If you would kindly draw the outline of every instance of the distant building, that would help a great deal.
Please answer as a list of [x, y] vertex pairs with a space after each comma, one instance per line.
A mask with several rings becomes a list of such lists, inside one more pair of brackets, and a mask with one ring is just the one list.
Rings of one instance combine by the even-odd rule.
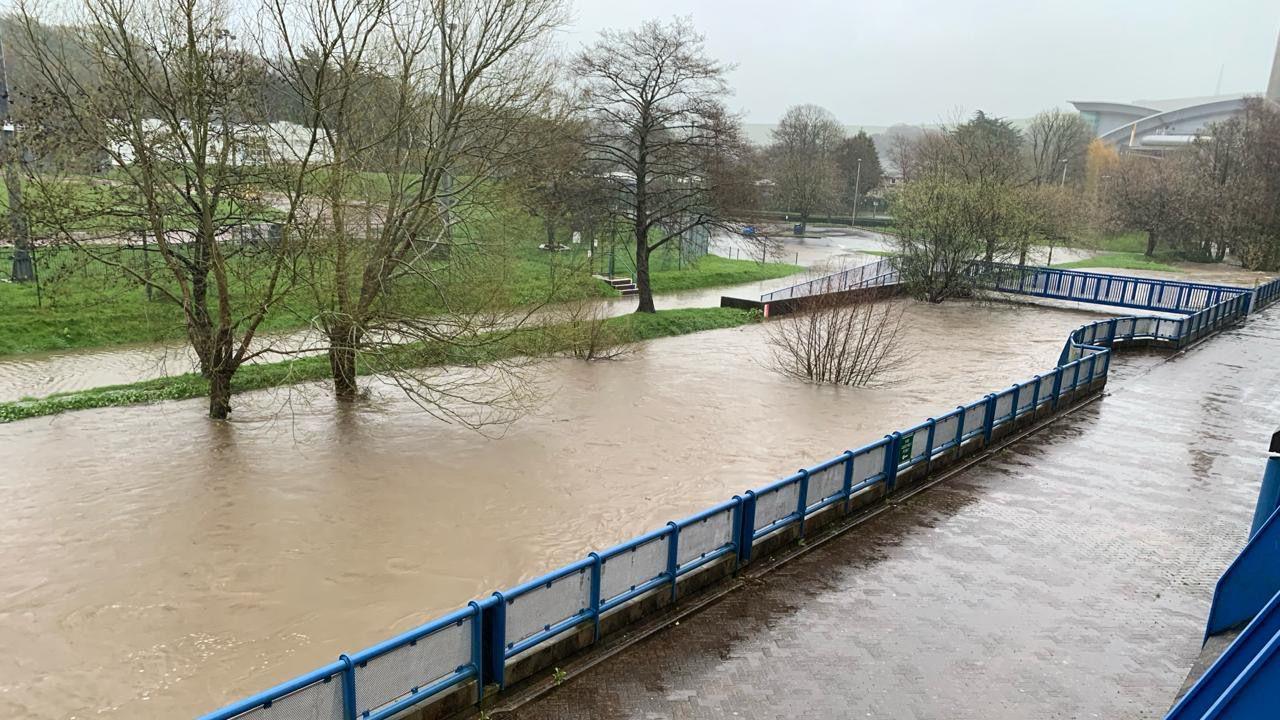
[[1280, 103], [1280, 40], [1278, 40], [1267, 90], [1263, 93], [1236, 94], [1208, 97], [1126, 103], [1099, 101], [1071, 101], [1083, 118], [1092, 125], [1096, 136], [1119, 150], [1154, 151], [1188, 144], [1204, 134], [1209, 126], [1238, 115], [1244, 109], [1246, 97], [1261, 95], [1271, 101]]
[[[207, 150], [207, 162], [217, 162], [222, 154], [223, 142], [228, 136], [234, 141], [227, 159], [231, 165], [256, 166], [277, 163], [291, 164], [301, 162], [305, 157], [310, 163], [328, 162], [332, 157], [324, 131], [311, 130], [299, 124], [283, 121], [258, 125], [237, 123], [224, 126], [222, 133], [212, 139]], [[164, 159], [179, 163], [189, 160], [184, 149], [188, 144], [177, 144], [172, 126], [158, 119], [150, 118], [141, 122], [141, 139], [133, 137], [116, 141], [110, 146], [110, 154], [120, 164], [129, 165], [135, 162], [136, 152], [135, 142], [145, 142], [148, 149]], [[187, 125], [183, 123], [180, 132], [187, 133]], [[118, 136], [130, 136], [122, 130]]]

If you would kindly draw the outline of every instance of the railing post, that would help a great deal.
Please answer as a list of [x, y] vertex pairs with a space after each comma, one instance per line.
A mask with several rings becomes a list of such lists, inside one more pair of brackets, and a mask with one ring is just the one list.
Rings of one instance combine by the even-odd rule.
[[994, 418], [996, 402], [996, 394], [987, 394], [987, 406], [984, 419], [984, 446], [989, 446], [991, 442], [994, 425]]
[[900, 450], [901, 434], [896, 431], [886, 436], [889, 440], [886, 446], [885, 465], [885, 479], [886, 495], [892, 493], [895, 487], [898, 464], [898, 453]]
[[1033, 399], [1031, 411], [1031, 414], [1033, 421], [1038, 411], [1041, 382], [1042, 377], [1037, 373], [1034, 377], [1034, 382], [1035, 386], [1033, 394]]
[[1055, 375], [1053, 385], [1053, 398], [1051, 407], [1054, 412], [1058, 409], [1059, 399], [1060, 399], [1063, 370], [1060, 365], [1055, 371]]
[[593, 642], [598, 642], [600, 638], [600, 620], [601, 590], [602, 560], [598, 554], [593, 551], [587, 556], [593, 560], [591, 568], [590, 605], [593, 618]]
[[472, 620], [472, 634], [471, 643], [472, 663], [476, 672], [476, 683], [477, 687], [476, 704], [482, 702], [484, 695], [483, 668], [483, 611], [479, 603], [473, 600], [468, 603], [474, 613]]
[[482, 625], [482, 648], [481, 677], [480, 681], [482, 685], [497, 684], [500, 688], [505, 687], [505, 600], [496, 591], [493, 595], [480, 601]]
[[753, 491], [747, 491], [744, 496], [735, 496], [740, 502], [740, 507], [738, 531], [739, 544], [738, 551], [740, 565], [748, 564], [751, 560], [751, 553], [753, 541], [756, 497]]
[[927, 420], [929, 428], [926, 443], [926, 454], [925, 477], [931, 472], [931, 470], [936, 429], [936, 419], [931, 417]]
[[677, 583], [679, 571], [678, 555], [679, 535], [679, 528], [673, 520], [667, 524], [671, 531], [671, 536], [668, 546], [667, 571], [671, 583], [670, 598], [673, 605], [677, 600]]
[[849, 507], [852, 490], [852, 478], [854, 459], [853, 451], [847, 450], [844, 453], [845, 458], [844, 463], [844, 473], [842, 487], [842, 492], [844, 500], [844, 504], [843, 513], [847, 515], [849, 511]]
[[357, 716], [355, 685], [354, 664], [346, 654], [342, 654], [339, 659], [343, 665], [342, 678], [343, 720], [355, 720]]
[[808, 499], [809, 473], [806, 469], [799, 469], [800, 478], [797, 505], [797, 513], [799, 517], [799, 537], [804, 538], [804, 527], [807, 511]]

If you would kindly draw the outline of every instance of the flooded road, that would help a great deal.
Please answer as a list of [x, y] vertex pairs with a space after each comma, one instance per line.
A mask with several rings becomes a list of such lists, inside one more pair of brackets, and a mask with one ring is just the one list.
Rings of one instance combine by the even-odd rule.
[[87, 411], [0, 425], [1, 489], [8, 501], [0, 526], [0, 716], [18, 718], [180, 718], [206, 711], [401, 631], [499, 587], [506, 587], [760, 484], [1052, 366], [1068, 330], [1099, 316], [1008, 304], [920, 306], [907, 307], [907, 340], [919, 353], [898, 385], [875, 389], [820, 388], [783, 379], [765, 368], [764, 327], [757, 326], [658, 340], [626, 360], [591, 364], [565, 360], [538, 366], [545, 402], [496, 440], [434, 420], [391, 392], [359, 409], [336, 410], [319, 387], [257, 392], [238, 397], [235, 422], [220, 424], [203, 420], [199, 400]]

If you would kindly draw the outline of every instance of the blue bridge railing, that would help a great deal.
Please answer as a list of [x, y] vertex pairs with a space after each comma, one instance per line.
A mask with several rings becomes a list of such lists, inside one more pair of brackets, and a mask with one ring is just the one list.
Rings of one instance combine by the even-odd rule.
[[[1223, 573], [1216, 585], [1205, 633], [1206, 652], [1227, 645], [1167, 715], [1167, 720], [1204, 720], [1208, 718], [1247, 720], [1277, 717], [1276, 687], [1280, 685], [1280, 508], [1280, 435], [1279, 431], [1272, 439], [1272, 456], [1268, 459], [1248, 543]], [[1209, 646], [1210, 640], [1221, 635], [1224, 642]]]
[[[1245, 318], [1251, 304], [1263, 296], [1232, 289], [1183, 285], [1189, 290], [1179, 296], [1189, 304], [1217, 301], [1182, 318], [1120, 317], [1087, 324], [1070, 333], [1056, 367], [915, 424], [744, 493], [708, 509], [582, 559], [510, 589], [498, 592], [427, 624], [203, 717], [208, 720], [382, 720], [470, 682], [476, 686], [469, 699], [479, 703], [487, 685], [506, 683], [506, 668], [516, 657], [558, 641], [562, 635], [591, 629], [598, 640], [602, 616], [661, 592], [669, 592], [673, 601], [682, 578], [709, 563], [730, 557], [735, 567], [751, 561], [753, 548], [783, 530], [798, 525], [802, 535], [806, 519], [830, 506], [850, 501], [877, 486], [890, 493], [903, 473], [925, 469], [958, 447], [990, 443], [995, 432], [1006, 432], [1045, 408], [1057, 409], [1062, 400], [1107, 378], [1114, 343], [1153, 340], [1180, 345]], [[1106, 279], [1083, 282], [1074, 279], [1053, 282], [1089, 295]], [[1175, 291], [1153, 287], [1156, 301]]]

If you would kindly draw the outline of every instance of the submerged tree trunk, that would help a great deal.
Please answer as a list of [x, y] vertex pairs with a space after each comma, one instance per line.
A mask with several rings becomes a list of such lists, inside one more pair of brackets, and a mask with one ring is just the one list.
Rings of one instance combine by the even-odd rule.
[[652, 313], [656, 312], [650, 280], [649, 263], [649, 247], [646, 239], [638, 238], [636, 250], [636, 283], [638, 290], [639, 303], [636, 312], [645, 313]]
[[357, 348], [360, 341], [360, 335], [352, 327], [339, 327], [331, 334], [328, 355], [336, 398], [344, 403], [356, 400], [359, 392], [357, 376]]
[[219, 368], [210, 372], [208, 376], [209, 382], [209, 418], [217, 420], [224, 420], [228, 418], [231, 412], [231, 379], [235, 370]]

